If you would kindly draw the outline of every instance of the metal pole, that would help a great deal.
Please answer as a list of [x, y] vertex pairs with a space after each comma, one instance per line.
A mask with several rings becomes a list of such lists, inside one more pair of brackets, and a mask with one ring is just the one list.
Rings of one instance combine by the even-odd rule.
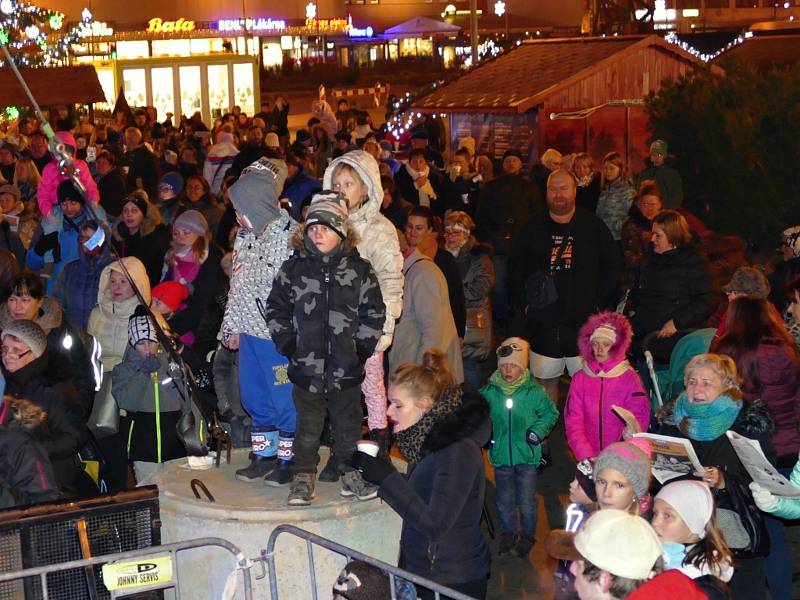
[[477, 7], [477, 0], [470, 0], [470, 27], [471, 49], [472, 63], [473, 67], [477, 65], [478, 61], [478, 30]]

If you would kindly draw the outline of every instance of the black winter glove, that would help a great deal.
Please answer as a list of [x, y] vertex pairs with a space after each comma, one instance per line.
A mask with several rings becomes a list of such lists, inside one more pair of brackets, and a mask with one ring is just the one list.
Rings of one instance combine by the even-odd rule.
[[541, 440], [532, 428], [528, 428], [526, 432], [526, 440], [528, 444], [534, 447], [541, 444]]
[[380, 486], [385, 479], [395, 471], [394, 467], [389, 463], [379, 458], [373, 457], [357, 450], [353, 454], [351, 460], [351, 465], [361, 473], [364, 479], [376, 485]]
[[60, 262], [61, 256], [61, 250], [59, 240], [59, 232], [54, 232], [49, 234], [41, 236], [34, 247], [34, 252], [40, 256], [44, 256], [47, 252], [52, 250], [55, 263]]
[[135, 356], [131, 359], [137, 370], [145, 374], [149, 374], [154, 372], [158, 369], [160, 364], [157, 356], [148, 356], [146, 357], [142, 356], [137, 352]]

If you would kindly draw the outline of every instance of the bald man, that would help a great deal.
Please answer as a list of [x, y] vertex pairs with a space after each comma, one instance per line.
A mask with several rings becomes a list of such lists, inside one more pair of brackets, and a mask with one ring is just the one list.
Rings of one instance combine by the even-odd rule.
[[516, 237], [512, 255], [512, 282], [515, 304], [526, 316], [526, 330], [523, 334], [531, 344], [531, 372], [542, 384], [555, 403], [558, 398], [558, 382], [565, 369], [572, 375], [581, 367], [577, 341], [578, 331], [590, 315], [605, 309], [613, 309], [619, 297], [622, 268], [621, 252], [604, 223], [592, 213], [576, 206], [576, 181], [568, 171], [558, 169], [547, 179], [546, 212], [531, 219], [521, 234]]

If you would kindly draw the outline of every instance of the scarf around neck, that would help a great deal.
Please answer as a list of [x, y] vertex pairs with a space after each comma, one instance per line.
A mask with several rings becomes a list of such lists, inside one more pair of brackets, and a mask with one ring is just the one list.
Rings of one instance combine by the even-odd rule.
[[430, 167], [426, 165], [425, 169], [422, 171], [417, 171], [411, 168], [407, 163], [405, 167], [413, 181], [415, 181], [419, 178], [424, 177], [428, 178], [425, 184], [417, 189], [419, 198], [419, 205], [429, 207], [431, 206], [431, 201], [437, 199], [436, 194], [431, 185], [429, 177], [430, 171]]
[[515, 393], [517, 389], [530, 380], [531, 376], [529, 369], [525, 369], [518, 378], [509, 382], [504, 379], [499, 369], [498, 369], [490, 376], [490, 382], [500, 388], [503, 393], [506, 397], [510, 397]]
[[725, 394], [721, 394], [710, 403], [698, 404], [690, 402], [684, 391], [675, 403], [674, 416], [675, 423], [681, 431], [687, 435], [690, 439], [698, 441], [711, 441], [723, 435], [733, 424], [742, 408], [742, 400], [736, 400]]
[[410, 464], [417, 464], [422, 461], [426, 454], [423, 450], [424, 443], [432, 428], [460, 405], [462, 391], [459, 385], [444, 391], [439, 399], [430, 410], [423, 415], [417, 423], [397, 434], [396, 439], [398, 447]]

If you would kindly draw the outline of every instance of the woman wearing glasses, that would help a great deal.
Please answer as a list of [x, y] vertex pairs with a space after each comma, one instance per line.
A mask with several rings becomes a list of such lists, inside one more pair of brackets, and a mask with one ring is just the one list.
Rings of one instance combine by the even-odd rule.
[[475, 391], [481, 384], [480, 362], [485, 360], [491, 350], [492, 342], [492, 316], [490, 302], [490, 294], [494, 284], [494, 269], [491, 257], [491, 249], [487, 246], [479, 243], [471, 233], [475, 227], [475, 223], [467, 213], [462, 211], [449, 211], [444, 221], [445, 249], [455, 257], [462, 282], [467, 314], [466, 325], [462, 348], [465, 382]]
[[[41, 327], [29, 320], [14, 320], [5, 325], [2, 332], [2, 372], [6, 381], [5, 393], [11, 397], [28, 399], [45, 411], [47, 415], [43, 423], [31, 432], [50, 457], [59, 491], [66, 497], [86, 497], [96, 494], [97, 490], [92, 481], [83, 469], [77, 453], [85, 443], [88, 435], [84, 422], [83, 412], [75, 386], [58, 380], [52, 368], [47, 347], [47, 338]], [[0, 422], [7, 423], [12, 417], [8, 412], [7, 404], [0, 405]]]

